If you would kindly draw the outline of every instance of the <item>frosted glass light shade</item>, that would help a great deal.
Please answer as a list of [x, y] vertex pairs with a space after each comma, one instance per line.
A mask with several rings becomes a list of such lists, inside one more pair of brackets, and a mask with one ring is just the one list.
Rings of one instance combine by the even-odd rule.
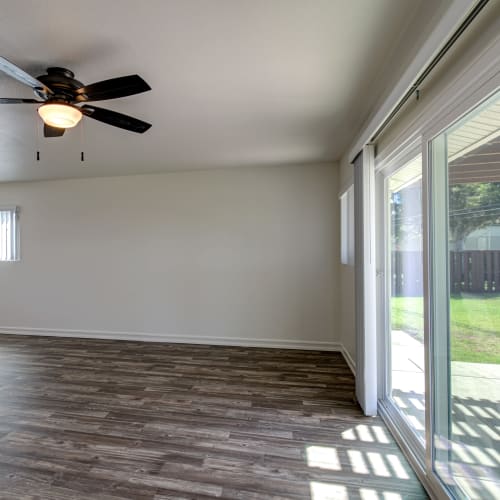
[[38, 112], [45, 124], [46, 124], [52, 127], [61, 128], [71, 128], [77, 125], [82, 118], [82, 114], [78, 108], [66, 104], [54, 103], [47, 103], [49, 104], [44, 104], [38, 108]]

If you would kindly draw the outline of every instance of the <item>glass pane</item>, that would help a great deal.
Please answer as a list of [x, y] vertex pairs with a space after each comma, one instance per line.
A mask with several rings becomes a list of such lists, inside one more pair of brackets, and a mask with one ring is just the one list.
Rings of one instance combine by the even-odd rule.
[[390, 397], [395, 406], [406, 419], [410, 427], [423, 442], [425, 438], [425, 385], [424, 362], [423, 311], [422, 198], [422, 167], [421, 156], [419, 156], [388, 177], [388, 187], [390, 214], [390, 266], [390, 316], [391, 320], [390, 343]]
[[435, 418], [436, 425], [435, 446], [435, 469], [456, 496], [476, 498], [500, 498], [499, 400], [500, 395], [500, 93], [436, 139], [445, 143], [443, 167], [448, 171], [443, 195], [448, 197], [448, 210], [446, 215], [447, 237], [442, 236], [442, 244], [448, 246], [446, 269], [448, 281], [447, 304], [447, 331], [434, 331], [436, 351], [445, 351], [439, 344], [446, 342], [446, 360], [442, 355], [435, 360], [447, 362], [447, 373], [437, 372], [435, 383], [435, 404], [437, 413], [447, 407], [447, 418]]

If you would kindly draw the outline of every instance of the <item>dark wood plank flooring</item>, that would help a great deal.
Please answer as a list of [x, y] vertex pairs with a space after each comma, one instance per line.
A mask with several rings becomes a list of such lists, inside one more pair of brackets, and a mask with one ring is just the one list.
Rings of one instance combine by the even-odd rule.
[[287, 350], [0, 335], [0, 499], [47, 499], [54, 500], [93, 499], [111, 500], [224, 499], [264, 500], [295, 499], [326, 500], [348, 498], [382, 499], [387, 498], [422, 499], [425, 493], [380, 418], [364, 418], [353, 400], [354, 379], [340, 353]]

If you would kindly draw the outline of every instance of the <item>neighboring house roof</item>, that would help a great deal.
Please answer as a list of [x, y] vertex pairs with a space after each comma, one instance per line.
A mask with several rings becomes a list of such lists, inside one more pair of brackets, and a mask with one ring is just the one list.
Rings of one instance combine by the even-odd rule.
[[474, 231], [468, 235], [464, 242], [464, 250], [500, 250], [500, 225], [492, 225]]

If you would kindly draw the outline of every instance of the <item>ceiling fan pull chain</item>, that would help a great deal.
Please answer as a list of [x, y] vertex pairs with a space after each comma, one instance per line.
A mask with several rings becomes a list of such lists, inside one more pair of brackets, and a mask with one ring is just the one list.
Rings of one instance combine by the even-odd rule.
[[35, 131], [36, 145], [36, 161], [40, 161], [40, 134], [39, 125], [38, 121], [34, 115], [33, 114], [33, 119]]
[[85, 141], [84, 132], [84, 124], [82, 123], [80, 128], [80, 132], [81, 150], [81, 154], [80, 158], [81, 162], [83, 162], [85, 161], [84, 152], [84, 145]]

